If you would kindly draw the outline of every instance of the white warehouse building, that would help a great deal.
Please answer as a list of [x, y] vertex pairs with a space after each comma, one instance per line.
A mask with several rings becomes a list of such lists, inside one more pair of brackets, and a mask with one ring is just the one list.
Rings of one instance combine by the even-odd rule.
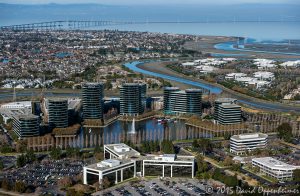
[[244, 154], [255, 149], [261, 149], [266, 147], [268, 135], [260, 133], [253, 133], [251, 134], [247, 134], [233, 135], [230, 139], [230, 152], [231, 152], [237, 155]]

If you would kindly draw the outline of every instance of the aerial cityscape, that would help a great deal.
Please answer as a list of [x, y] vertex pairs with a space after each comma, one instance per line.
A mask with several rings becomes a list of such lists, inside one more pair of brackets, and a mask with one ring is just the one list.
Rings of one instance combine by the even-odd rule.
[[0, 0], [0, 195], [49, 196], [144, 196], [246, 195], [295, 196], [300, 195], [300, 3], [295, 0], [250, 0], [212, 1], [198, 0], [174, 1], [92, 0], [40, 0]]

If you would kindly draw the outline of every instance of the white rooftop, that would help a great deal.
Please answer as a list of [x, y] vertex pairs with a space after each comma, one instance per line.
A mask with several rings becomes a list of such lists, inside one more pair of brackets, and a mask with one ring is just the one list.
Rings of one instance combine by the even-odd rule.
[[3, 104], [2, 103], [1, 108], [9, 108], [13, 109], [22, 108], [31, 108], [31, 101], [23, 101], [19, 102], [14, 102]]
[[259, 163], [268, 167], [270, 167], [274, 169], [289, 170], [297, 169], [300, 168], [300, 166], [296, 166], [288, 164], [278, 160], [271, 157], [262, 157], [260, 158], [253, 158], [252, 161], [254, 161], [259, 162]]
[[140, 153], [129, 146], [123, 143], [118, 143], [120, 144], [108, 144], [104, 145], [104, 148], [106, 148], [118, 155], [118, 157], [123, 159], [124, 158], [128, 158], [133, 157], [140, 156]]
[[246, 140], [250, 140], [263, 139], [267, 139], [268, 135], [267, 134], [259, 133], [250, 133], [252, 134], [246, 133], [248, 134], [233, 135], [231, 138], [231, 139], [236, 140], [241, 140], [239, 141]]

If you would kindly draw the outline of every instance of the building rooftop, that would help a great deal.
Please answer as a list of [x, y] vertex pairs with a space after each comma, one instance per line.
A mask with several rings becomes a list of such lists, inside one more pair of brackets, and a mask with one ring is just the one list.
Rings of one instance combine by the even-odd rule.
[[230, 98], [219, 98], [215, 100], [215, 102], [226, 103], [233, 103], [237, 101], [236, 99]]
[[179, 88], [177, 87], [166, 87], [163, 89], [168, 90], [179, 90]]
[[218, 107], [227, 108], [241, 108], [241, 106], [234, 104], [229, 103], [225, 103], [221, 105]]
[[121, 158], [129, 158], [136, 157], [140, 156], [140, 153], [129, 146], [123, 143], [119, 143], [121, 144], [110, 144], [104, 145], [104, 148], [108, 148], [108, 149], [116, 154]]
[[274, 169], [282, 169], [280, 170], [284, 169], [287, 170], [296, 169], [300, 168], [300, 166], [296, 166], [285, 163], [281, 161], [275, 159], [271, 157], [263, 157], [259, 158], [253, 158], [252, 161], [255, 161], [260, 163], [266, 166], [270, 167]]
[[263, 139], [267, 139], [268, 135], [267, 134], [259, 133], [249, 133], [251, 134], [246, 133], [248, 134], [233, 135], [231, 138], [231, 139], [236, 140], [242, 141], [243, 140], [250, 140]]
[[9, 107], [13, 108], [14, 107], [30, 108], [31, 108], [31, 101], [23, 101], [21, 102], [14, 102], [3, 104], [1, 106], [2, 108]]
[[178, 156], [174, 154], [155, 155], [149, 154], [141, 158], [144, 160], [159, 160], [166, 161], [179, 162], [183, 161], [181, 162], [193, 162], [195, 157], [193, 156]]
[[135, 86], [144, 85], [144, 83], [125, 83], [121, 86]]
[[49, 98], [47, 99], [49, 103], [50, 101], [53, 102], [67, 102], [68, 100], [64, 98]]
[[23, 120], [30, 120], [40, 118], [38, 116], [31, 114], [25, 114], [27, 115], [21, 114], [23, 115], [18, 115], [17, 114], [16, 119]]
[[187, 89], [184, 91], [189, 92], [202, 92], [202, 90], [200, 89]]
[[128, 160], [120, 160], [110, 159], [106, 159], [108, 160], [104, 160], [98, 163], [90, 164], [92, 165], [85, 166], [86, 168], [95, 170], [99, 171], [103, 171], [108, 169], [116, 167], [121, 166], [128, 163], [133, 162], [133, 161], [126, 159]]

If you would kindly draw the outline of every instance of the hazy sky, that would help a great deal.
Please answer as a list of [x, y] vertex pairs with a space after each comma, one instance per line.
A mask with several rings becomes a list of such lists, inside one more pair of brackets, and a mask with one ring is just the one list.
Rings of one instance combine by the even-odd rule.
[[56, 3], [60, 3], [64, 4], [73, 3], [90, 3], [109, 4], [113, 4], [113, 5], [117, 4], [121, 5], [138, 4], [234, 4], [253, 3], [274, 4], [300, 4], [300, 0], [183, 0], [131, 0], [0, 0], [0, 3], [6, 3], [27, 4], [35, 4]]

